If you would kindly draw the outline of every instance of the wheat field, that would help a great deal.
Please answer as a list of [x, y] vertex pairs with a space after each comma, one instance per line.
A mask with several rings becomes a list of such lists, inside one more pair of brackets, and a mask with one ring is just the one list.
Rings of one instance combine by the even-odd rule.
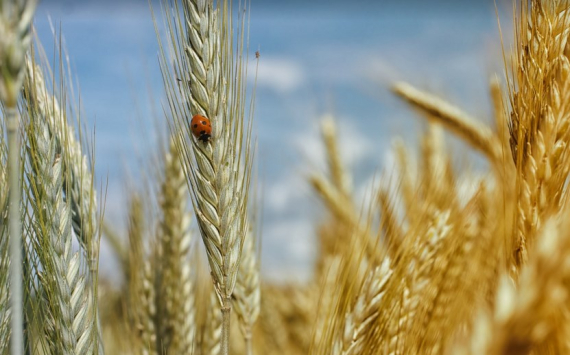
[[[176, 355], [279, 354], [401, 354], [570, 354], [570, 209], [567, 183], [570, 165], [570, 0], [514, 0], [513, 48], [503, 48], [503, 71], [488, 82], [494, 120], [491, 126], [441, 98], [405, 82], [392, 82], [391, 91], [409, 105], [411, 113], [427, 119], [417, 151], [394, 137], [395, 170], [383, 169], [376, 188], [357, 201], [352, 173], [340, 153], [338, 121], [328, 116], [321, 121], [321, 142], [327, 154], [327, 171], [309, 175], [308, 180], [327, 215], [317, 225], [318, 253], [313, 277], [307, 283], [276, 283], [262, 278], [259, 201], [256, 171], [255, 86], [248, 85], [248, 60], [264, 60], [248, 51], [248, 11], [229, 1], [189, 0], [163, 1], [160, 8], [150, 7], [160, 49], [157, 67], [162, 73], [165, 94], [162, 121], [168, 132], [139, 174], [145, 183], [130, 188], [126, 210], [128, 230], [123, 234], [107, 222], [105, 184], [96, 180], [94, 155], [95, 135], [83, 121], [67, 53], [60, 38], [56, 39], [54, 60], [45, 52], [32, 27], [36, 0], [0, 0], [0, 355], [47, 354], [172, 354]], [[489, 162], [480, 176], [457, 166], [445, 132], [457, 136]], [[120, 262], [121, 285], [98, 276], [101, 238], [106, 238]], [[197, 134], [189, 123], [196, 113], [208, 118], [213, 132], [209, 140]]]

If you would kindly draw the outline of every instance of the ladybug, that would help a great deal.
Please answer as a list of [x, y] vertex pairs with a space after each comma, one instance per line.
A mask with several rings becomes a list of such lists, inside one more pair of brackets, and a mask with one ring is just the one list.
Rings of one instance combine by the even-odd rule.
[[211, 123], [209, 119], [199, 114], [193, 116], [191, 123], [191, 129], [194, 136], [200, 141], [206, 143], [210, 141], [211, 135], [212, 130]]

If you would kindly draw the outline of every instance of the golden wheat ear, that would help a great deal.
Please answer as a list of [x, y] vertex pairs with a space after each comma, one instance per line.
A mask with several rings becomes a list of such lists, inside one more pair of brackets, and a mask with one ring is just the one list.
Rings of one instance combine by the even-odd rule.
[[509, 76], [509, 96], [511, 108], [509, 124], [512, 155], [516, 168], [516, 188], [518, 196], [517, 233], [513, 247], [513, 263], [518, 270], [528, 259], [528, 247], [534, 243], [535, 235], [542, 225], [542, 220], [559, 210], [566, 195], [566, 182], [570, 171], [568, 147], [570, 143], [569, 119], [570, 109], [567, 103], [570, 98], [570, 60], [567, 48], [568, 30], [570, 23], [570, 4], [566, 1], [533, 1], [528, 4], [521, 1], [521, 7], [516, 20], [516, 52], [512, 59], [512, 72]]

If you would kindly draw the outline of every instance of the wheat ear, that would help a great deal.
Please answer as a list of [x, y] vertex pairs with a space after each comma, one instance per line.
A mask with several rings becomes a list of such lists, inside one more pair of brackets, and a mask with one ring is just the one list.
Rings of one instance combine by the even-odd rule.
[[161, 188], [161, 207], [162, 217], [159, 234], [161, 249], [161, 298], [159, 303], [164, 305], [163, 323], [161, 332], [163, 347], [168, 353], [177, 354], [193, 354], [195, 331], [195, 319], [194, 296], [192, 281], [192, 274], [189, 262], [191, 239], [189, 228], [191, 217], [187, 211], [188, 200], [187, 196], [188, 192], [184, 173], [175, 143], [171, 141], [170, 148], [165, 158], [165, 168], [164, 181]]
[[373, 332], [373, 325], [383, 305], [383, 299], [388, 282], [392, 274], [390, 266], [390, 261], [387, 257], [381, 265], [370, 272], [363, 285], [359, 296], [353, 309], [346, 315], [344, 328], [341, 337], [339, 337], [335, 345], [333, 353], [343, 355], [360, 354], [364, 349], [366, 335]]
[[129, 264], [129, 277], [128, 281], [130, 318], [134, 326], [135, 335], [138, 340], [136, 351], [146, 355], [157, 355], [157, 330], [155, 325], [156, 309], [155, 293], [152, 266], [145, 259], [145, 249], [143, 241], [147, 227], [145, 223], [145, 213], [140, 195], [133, 194], [129, 203], [129, 214], [128, 229], [129, 245], [130, 245], [128, 258]]
[[516, 55], [513, 60], [512, 84], [509, 88], [511, 108], [511, 117], [509, 122], [511, 150], [517, 170], [518, 210], [517, 219], [517, 239], [513, 248], [515, 266], [520, 267], [527, 259], [527, 246], [540, 226], [544, 214], [560, 208], [569, 171], [569, 153], [568, 148], [570, 141], [569, 119], [570, 109], [570, 60], [567, 49], [568, 34], [570, 30], [570, 4], [566, 1], [538, 1], [534, 0], [529, 3], [521, 2], [521, 11], [516, 21]]
[[[332, 184], [323, 177], [318, 175], [315, 175], [310, 178], [310, 183], [318, 194], [323, 200], [327, 208], [332, 212], [333, 216], [354, 230], [355, 234], [358, 238], [355, 248], [359, 250], [365, 249], [367, 258], [372, 261], [378, 261], [379, 253], [379, 249], [376, 243], [376, 239], [371, 233], [368, 227], [360, 219], [351, 200], [340, 191]], [[348, 244], [353, 243], [351, 240]], [[364, 248], [360, 245], [366, 246]]]
[[432, 95], [423, 92], [404, 82], [395, 84], [393, 88], [394, 92], [418, 109], [428, 114], [430, 119], [439, 122], [469, 143], [476, 149], [480, 151], [488, 157], [493, 164], [502, 164], [501, 156], [500, 142], [496, 135], [486, 126], [478, 121], [470, 117], [458, 108], [451, 105], [443, 100]]
[[[475, 329], [465, 351], [474, 354], [484, 353], [492, 355], [499, 354], [568, 353], [569, 349], [567, 334], [567, 306], [569, 298], [567, 288], [570, 277], [570, 267], [568, 260], [570, 249], [570, 238], [568, 238], [568, 222], [552, 218], [544, 224], [534, 249], [529, 256], [529, 262], [521, 270], [518, 287], [506, 276], [502, 277], [499, 287], [493, 316], [479, 316], [475, 324]], [[549, 351], [540, 348], [547, 345]]]
[[333, 117], [328, 115], [321, 120], [321, 131], [326, 148], [329, 171], [332, 183], [341, 193], [347, 197], [351, 195], [351, 176], [346, 171], [343, 163], [342, 163], [337, 140], [338, 141], [336, 124]]
[[31, 41], [31, 24], [37, 2], [33, 0], [26, 1], [22, 0], [14, 2], [7, 0], [1, 0], [0, 5], [0, 100], [5, 108], [4, 112], [8, 138], [8, 178], [10, 190], [9, 199], [9, 217], [10, 255], [11, 259], [10, 266], [11, 339], [10, 343], [12, 355], [23, 355], [23, 336], [22, 259], [21, 255], [22, 235], [20, 215], [20, 206], [21, 194], [19, 178], [20, 166], [20, 142], [18, 136], [18, 129], [20, 125], [17, 109], [17, 102], [24, 76], [25, 68], [25, 56]]
[[91, 288], [86, 295], [92, 317], [97, 324], [91, 328], [92, 332], [91, 338], [97, 345], [99, 353], [103, 353], [100, 331], [98, 324], [97, 290], [98, 278], [99, 238], [97, 232], [98, 224], [96, 206], [96, 200], [93, 177], [87, 165], [87, 157], [83, 155], [82, 145], [76, 141], [74, 128], [68, 121], [65, 109], [62, 113], [58, 100], [49, 94], [41, 68], [28, 59], [27, 66], [31, 81], [27, 86], [28, 100], [32, 100], [35, 107], [40, 115], [46, 122], [51, 137], [55, 142], [62, 161], [63, 177], [63, 189], [71, 210], [72, 226], [88, 264], [90, 274], [85, 286]]
[[242, 252], [242, 257], [234, 294], [234, 306], [240, 322], [241, 328], [245, 341], [247, 355], [253, 355], [252, 334], [252, 330], [260, 311], [260, 300], [261, 296], [260, 287], [260, 273], [257, 252], [255, 246], [255, 238], [250, 232], [245, 239]]
[[[163, 49], [161, 59], [161, 66], [172, 116], [171, 126], [173, 134], [178, 135], [177, 144], [192, 193], [192, 201], [207, 254], [214, 286], [219, 298], [223, 315], [222, 355], [228, 354], [231, 298], [236, 282], [243, 241], [247, 230], [246, 213], [251, 172], [252, 156], [250, 133], [251, 126], [245, 127], [245, 69], [242, 54], [243, 48], [243, 21], [236, 48], [233, 43], [234, 38], [230, 5], [224, 1], [215, 9], [212, 1], [194, 1], [184, 0], [183, 20], [177, 4], [174, 19], [169, 19], [169, 31], [172, 39], [171, 48], [174, 55], [175, 79], [167, 64], [168, 60]], [[208, 142], [202, 142], [193, 137], [192, 129], [189, 125], [190, 118], [197, 113], [205, 115], [210, 119], [212, 127], [212, 139]], [[239, 54], [235, 58], [234, 51]]]
[[[62, 159], [58, 152], [58, 147], [50, 132], [47, 120], [37, 109], [31, 100], [29, 111], [30, 120], [27, 126], [29, 162], [28, 177], [30, 184], [30, 199], [36, 221], [32, 224], [34, 231], [32, 243], [43, 268], [39, 275], [44, 295], [43, 299], [47, 322], [45, 333], [50, 348], [54, 353], [63, 354], [88, 353], [89, 339], [83, 336], [87, 322], [84, 296], [85, 288], [81, 273], [80, 255], [72, 253], [72, 239], [71, 216], [69, 206], [64, 202], [63, 191], [63, 174]], [[32, 78], [35, 74], [29, 73]]]

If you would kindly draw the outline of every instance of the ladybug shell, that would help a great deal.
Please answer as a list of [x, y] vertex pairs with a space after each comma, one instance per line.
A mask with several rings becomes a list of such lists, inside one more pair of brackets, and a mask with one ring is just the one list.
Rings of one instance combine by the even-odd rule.
[[191, 129], [193, 134], [199, 141], [203, 141], [205, 143], [209, 141], [211, 137], [212, 128], [211, 123], [209, 119], [199, 114], [193, 116], [191, 123]]

